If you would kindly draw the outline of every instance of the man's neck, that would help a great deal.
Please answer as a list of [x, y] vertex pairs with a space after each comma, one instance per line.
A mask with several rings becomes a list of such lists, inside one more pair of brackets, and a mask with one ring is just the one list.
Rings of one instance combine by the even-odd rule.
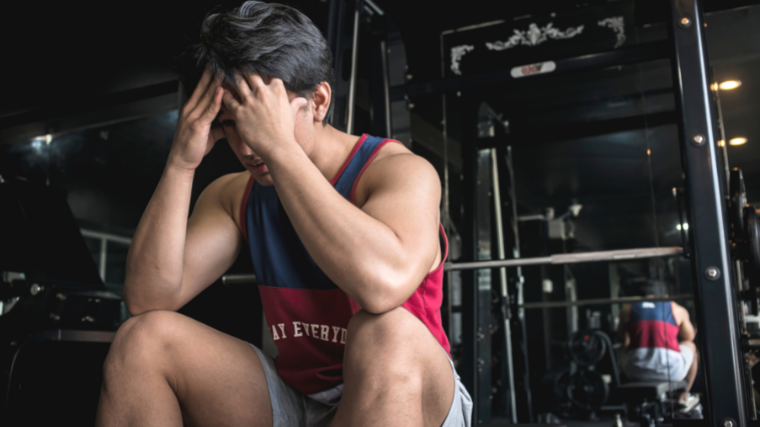
[[311, 160], [328, 180], [332, 179], [338, 172], [357, 142], [359, 137], [345, 133], [329, 125], [322, 126], [321, 124], [316, 124], [322, 129], [318, 129], [310, 155]]

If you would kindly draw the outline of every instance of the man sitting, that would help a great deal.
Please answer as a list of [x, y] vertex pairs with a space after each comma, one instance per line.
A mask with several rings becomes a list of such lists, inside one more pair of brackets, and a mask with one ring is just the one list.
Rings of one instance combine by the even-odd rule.
[[[124, 298], [132, 317], [118, 330], [107, 358], [97, 420], [98, 426], [245, 426], [249, 427], [352, 426], [469, 426], [472, 404], [448, 356], [449, 344], [441, 324], [442, 276], [448, 246], [439, 221], [440, 180], [433, 166], [398, 142], [378, 137], [348, 135], [327, 124], [332, 98], [332, 57], [322, 34], [306, 16], [288, 6], [251, 1], [230, 12], [209, 15], [204, 22], [195, 56], [206, 71], [180, 114], [176, 134], [162, 178], [139, 223], [128, 256]], [[276, 362], [253, 346], [175, 312], [223, 274], [236, 259], [243, 245], [249, 246], [267, 321], [279, 352]], [[219, 178], [203, 191], [188, 220], [190, 195], [195, 170], [217, 140], [225, 138], [246, 170]]]
[[[671, 301], [647, 301], [624, 305], [621, 310], [618, 332], [623, 345], [622, 369], [628, 378], [635, 381], [687, 381], [686, 389], [679, 398], [680, 411], [685, 413], [694, 408], [699, 402], [699, 397], [688, 393], [696, 377], [698, 365], [697, 352], [694, 340], [696, 333], [688, 312], [683, 306]], [[648, 297], [668, 297], [667, 285], [659, 281], [650, 280], [639, 287], [640, 295]]]

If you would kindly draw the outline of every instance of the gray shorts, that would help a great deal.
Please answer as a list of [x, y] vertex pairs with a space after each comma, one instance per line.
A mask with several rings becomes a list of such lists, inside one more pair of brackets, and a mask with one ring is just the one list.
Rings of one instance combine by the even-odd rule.
[[641, 348], [623, 353], [622, 365], [626, 374], [631, 380], [640, 381], [680, 381], [684, 380], [694, 360], [694, 354], [689, 346], [679, 345], [680, 352], [672, 350], [660, 348]]
[[[330, 389], [308, 396], [297, 391], [283, 381], [277, 372], [274, 360], [255, 346], [251, 345], [257, 353], [262, 363], [268, 386], [273, 414], [273, 427], [317, 427], [328, 426], [337, 411], [337, 404], [340, 400], [343, 388], [342, 384]], [[470, 396], [460, 380], [452, 361], [449, 358], [455, 378], [455, 392], [451, 407], [442, 427], [471, 427], [472, 401]]]

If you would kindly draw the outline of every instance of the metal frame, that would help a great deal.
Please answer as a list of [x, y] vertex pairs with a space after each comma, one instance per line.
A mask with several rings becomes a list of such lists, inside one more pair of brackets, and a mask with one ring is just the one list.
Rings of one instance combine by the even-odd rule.
[[[495, 147], [502, 151], [506, 142], [512, 143], [520, 139], [518, 133], [488, 140], [475, 139], [476, 128], [462, 142], [463, 158], [465, 221], [473, 226], [463, 231], [465, 263], [446, 264], [446, 271], [473, 269], [463, 275], [463, 329], [475, 332], [463, 336], [460, 370], [463, 381], [475, 400], [474, 423], [487, 423], [490, 417], [490, 372], [490, 341], [482, 338], [483, 328], [490, 325], [491, 278], [506, 268], [523, 265], [616, 260], [620, 254], [623, 258], [680, 255], [684, 249], [690, 252], [695, 281], [694, 297], [697, 301], [701, 351], [706, 372], [710, 421], [713, 426], [730, 427], [748, 424], [748, 414], [740, 347], [736, 289], [733, 285], [733, 271], [729, 255], [723, 191], [725, 177], [720, 163], [712, 127], [713, 115], [700, 0], [670, 0], [672, 14], [669, 40], [631, 46], [616, 50], [571, 58], [555, 59], [556, 69], [552, 73], [523, 77], [517, 83], [510, 73], [510, 68], [524, 64], [511, 64], [498, 71], [416, 84], [407, 84], [392, 76], [383, 78], [383, 99], [393, 108], [416, 96], [440, 94], [500, 84], [519, 84], [536, 79], [551, 79], [555, 75], [671, 58], [677, 102], [677, 111], [651, 114], [647, 116], [608, 121], [604, 128], [637, 127], [644, 118], [647, 122], [678, 123], [688, 198], [690, 234], [689, 248], [661, 248], [620, 252], [560, 255], [553, 257], [504, 260], [503, 242], [497, 242], [500, 261], [491, 261], [490, 244], [491, 186], [491, 159], [482, 156], [478, 149]], [[476, 123], [470, 113], [477, 106], [466, 95], [459, 99], [464, 124]], [[519, 300], [519, 295], [514, 295], [508, 308], [512, 312], [534, 307]], [[619, 299], [558, 302], [564, 306], [615, 302]], [[508, 269], [508, 298], [520, 276]], [[500, 196], [505, 201], [508, 183], [502, 182]], [[550, 140], [555, 136], [552, 130], [545, 130], [543, 139]], [[388, 129], [388, 117], [379, 118], [378, 122]], [[563, 127], [563, 139], [567, 138], [568, 128]], [[391, 57], [390, 48], [386, 47], [387, 60]], [[392, 133], [396, 132], [397, 123], [392, 123]], [[499, 160], [505, 155], [497, 151]], [[580, 135], [588, 130], [578, 129]]]
[[554, 75], [588, 70], [599, 69], [614, 65], [630, 64], [668, 58], [671, 48], [670, 44], [666, 41], [658, 41], [621, 48], [617, 50], [597, 53], [576, 57], [554, 60], [557, 68], [551, 73], [515, 78], [510, 73], [511, 66], [524, 66], [524, 63], [509, 64], [499, 71], [490, 72], [461, 77], [442, 79], [437, 81], [401, 86], [392, 86], [390, 90], [390, 97], [392, 101], [424, 95], [437, 94], [490, 85], [519, 81], [550, 78]]
[[673, 57], [674, 80], [681, 119], [679, 129], [681, 150], [687, 184], [692, 266], [697, 302], [701, 352], [704, 363], [711, 424], [730, 427], [747, 425], [748, 415], [737, 316], [737, 301], [729, 252], [724, 191], [724, 174], [719, 159], [713, 127], [714, 119], [711, 101], [709, 67], [706, 55], [701, 0], [670, 0], [672, 14], [669, 27], [674, 48]]
[[[327, 31], [327, 41], [333, 54], [335, 77], [333, 92], [333, 102], [331, 115], [329, 119], [330, 124], [337, 129], [351, 133], [353, 125], [357, 51], [359, 22], [361, 11], [361, 0], [330, 0]], [[348, 79], [343, 79], [343, 74], [345, 55], [349, 49], [351, 53], [349, 57], [350, 74]], [[349, 1], [354, 6], [352, 13], [347, 8]], [[347, 31], [350, 25], [351, 31]]]

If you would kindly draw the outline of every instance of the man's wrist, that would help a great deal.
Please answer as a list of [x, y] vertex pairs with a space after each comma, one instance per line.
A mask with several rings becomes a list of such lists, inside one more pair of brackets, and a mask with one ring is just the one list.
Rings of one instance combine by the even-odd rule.
[[301, 156], [308, 158], [305, 152], [295, 139], [275, 144], [272, 148], [263, 158], [270, 169], [274, 166], [275, 168], [278, 166], [287, 164]]
[[164, 174], [179, 175], [188, 178], [192, 180], [194, 176], [196, 168], [188, 165], [186, 163], [170, 157], [167, 161], [167, 163], [164, 170]]

